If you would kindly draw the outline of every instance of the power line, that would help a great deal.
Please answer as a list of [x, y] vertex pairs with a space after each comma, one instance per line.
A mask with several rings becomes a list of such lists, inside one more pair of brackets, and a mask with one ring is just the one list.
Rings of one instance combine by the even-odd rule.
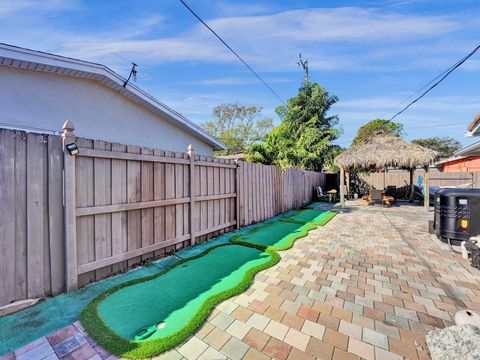
[[446, 70], [432, 80], [427, 84], [420, 89], [420, 90], [425, 88], [437, 79], [439, 79], [425, 91], [423, 93], [408, 104], [379, 127], [364, 135], [365, 138], [373, 134], [382, 130], [386, 126], [393, 121], [396, 117], [400, 115], [417, 102], [449, 76], [450, 74], [458, 68], [464, 63], [480, 49], [480, 45], [478, 45], [469, 53]]
[[[405, 130], [409, 130], [423, 128], [434, 128], [438, 127], [455, 126], [462, 126], [467, 125], [471, 122], [457, 122], [453, 123], [447, 123], [424, 125], [421, 126], [407, 127], [402, 128]], [[343, 141], [339, 143], [336, 144], [338, 145], [345, 144], [350, 142], [357, 136], [348, 135], [347, 138], [352, 140], [347, 141]]]
[[389, 123], [390, 122], [405, 111], [411, 106], [415, 103], [421, 99], [429, 92], [434, 88], [437, 86], [445, 79], [454, 71], [459, 67], [467, 60], [472, 56], [480, 49], [480, 45], [479, 45], [466, 56], [458, 62], [452, 67], [437, 81], [432, 85], [418, 97], [389, 119]]
[[[443, 72], [438, 75], [426, 84], [410, 95], [397, 104], [396, 106], [400, 106], [401, 105], [407, 101], [426, 88], [436, 80], [438, 79], [459, 63], [461, 61], [466, 58], [464, 56], [463, 58], [459, 60], [459, 61], [443, 71]], [[383, 114], [382, 118], [384, 116]]]
[[286, 103], [269, 84], [260, 77], [260, 76], [239, 54], [220, 37], [199, 15], [190, 7], [188, 5], [184, 0], [179, 0], [205, 27], [217, 37], [217, 39], [233, 53], [250, 71], [258, 80], [262, 82], [279, 101], [286, 105]]

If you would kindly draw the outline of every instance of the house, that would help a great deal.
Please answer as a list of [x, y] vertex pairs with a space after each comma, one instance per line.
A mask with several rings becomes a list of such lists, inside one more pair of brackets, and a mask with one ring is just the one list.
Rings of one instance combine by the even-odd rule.
[[145, 92], [130, 82], [124, 87], [125, 79], [107, 67], [103, 65], [0, 43], [0, 121], [0, 127], [25, 130], [34, 132], [57, 133], [67, 118], [75, 124], [75, 135], [83, 137], [174, 151], [185, 151], [191, 143], [198, 154], [213, 155], [213, 150], [225, 150], [225, 145], [194, 123]]
[[[476, 143], [471, 145], [476, 145], [476, 151], [479, 155], [464, 155], [466, 156], [459, 155], [446, 159], [440, 161], [436, 163], [437, 168], [442, 172], [480, 172], [480, 141]], [[463, 150], [469, 151], [468, 147], [458, 151], [457, 153]]]
[[[443, 172], [480, 172], [480, 140], [463, 148], [455, 152], [453, 157], [437, 162], [436, 165], [439, 170]], [[480, 113], [477, 113], [467, 128], [466, 137], [480, 136]]]

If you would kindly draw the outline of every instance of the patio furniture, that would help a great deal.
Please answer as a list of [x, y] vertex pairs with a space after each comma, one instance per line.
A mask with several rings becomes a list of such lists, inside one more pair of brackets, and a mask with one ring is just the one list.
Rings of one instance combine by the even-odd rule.
[[383, 205], [392, 206], [392, 205], [395, 200], [396, 199], [392, 196], [387, 196], [383, 190], [371, 189], [369, 195], [363, 197], [363, 199], [365, 203], [365, 205], [373, 205], [377, 203], [379, 203]]
[[353, 191], [348, 191], [348, 189], [347, 185], [343, 185], [343, 189], [344, 191], [345, 197], [347, 200], [351, 200], [354, 199], [354, 195]]
[[329, 200], [329, 195], [325, 193], [324, 194], [321, 186], [317, 186], [316, 188], [315, 186], [316, 196], [318, 201], [327, 200]]
[[337, 189], [336, 191], [336, 189], [332, 189], [332, 190], [327, 191], [328, 199], [329, 202], [334, 202], [332, 203], [336, 202]]

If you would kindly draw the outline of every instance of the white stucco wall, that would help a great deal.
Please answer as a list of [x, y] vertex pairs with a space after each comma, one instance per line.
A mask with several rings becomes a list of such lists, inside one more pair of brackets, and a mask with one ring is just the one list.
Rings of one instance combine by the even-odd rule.
[[212, 155], [213, 151], [212, 146], [145, 109], [136, 103], [108, 88], [97, 81], [39, 72], [35, 71], [6, 68], [0, 66], [0, 123], [6, 123], [60, 131], [65, 120], [71, 120], [76, 126], [75, 132], [77, 136], [134, 145], [185, 152], [189, 144], [193, 144], [195, 151], [200, 154]]

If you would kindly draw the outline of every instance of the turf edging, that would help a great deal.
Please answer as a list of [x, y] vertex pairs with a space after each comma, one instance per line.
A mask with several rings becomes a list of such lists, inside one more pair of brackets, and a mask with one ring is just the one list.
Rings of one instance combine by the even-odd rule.
[[[246, 234], [241, 234], [233, 236], [230, 240], [231, 243], [246, 246], [255, 246], [263, 249], [267, 251], [281, 251], [290, 249], [293, 245], [295, 241], [308, 235], [309, 232], [317, 227], [314, 223], [307, 223], [291, 222], [297, 224], [302, 225], [302, 229], [296, 234], [290, 237], [285, 245], [279, 246], [264, 246], [243, 240], [240, 238], [247, 236], [256, 232], [264, 228], [272, 226], [272, 224], [266, 224], [262, 226], [256, 228], [250, 232]], [[284, 218], [286, 219], [281, 219], [281, 221], [288, 222], [288, 218]]]
[[106, 297], [122, 288], [151, 280], [160, 276], [180, 265], [186, 262], [200, 257], [205, 255], [214, 249], [224, 246], [231, 246], [231, 244], [223, 244], [213, 247], [195, 256], [180, 261], [157, 274], [139, 279], [135, 279], [118, 285], [106, 291], [98, 296], [83, 309], [80, 315], [80, 320], [83, 326], [92, 338], [107, 350], [113, 354], [132, 359], [140, 359], [154, 356], [166, 351], [178, 345], [190, 337], [202, 324], [210, 313], [214, 306], [221, 302], [246, 290], [252, 283], [255, 274], [272, 266], [279, 262], [280, 257], [277, 253], [252, 244], [242, 244], [265, 252], [270, 255], [270, 259], [265, 263], [254, 267], [248, 270], [239, 284], [232, 288], [212, 296], [205, 301], [200, 309], [184, 327], [176, 333], [161, 339], [138, 342], [128, 340], [118, 335], [106, 325], [100, 316], [98, 308], [100, 304]]
[[[293, 214], [292, 216], [281, 219], [278, 221], [283, 221], [295, 223], [300, 224], [313, 224], [317, 226], [323, 226], [327, 224], [330, 220], [338, 214], [338, 212], [329, 210], [317, 210], [320, 212], [327, 212], [326, 216], [320, 221], [316, 222], [306, 221], [302, 221], [293, 219], [293, 217], [297, 214]], [[314, 209], [307, 209], [310, 210], [316, 210]]]

